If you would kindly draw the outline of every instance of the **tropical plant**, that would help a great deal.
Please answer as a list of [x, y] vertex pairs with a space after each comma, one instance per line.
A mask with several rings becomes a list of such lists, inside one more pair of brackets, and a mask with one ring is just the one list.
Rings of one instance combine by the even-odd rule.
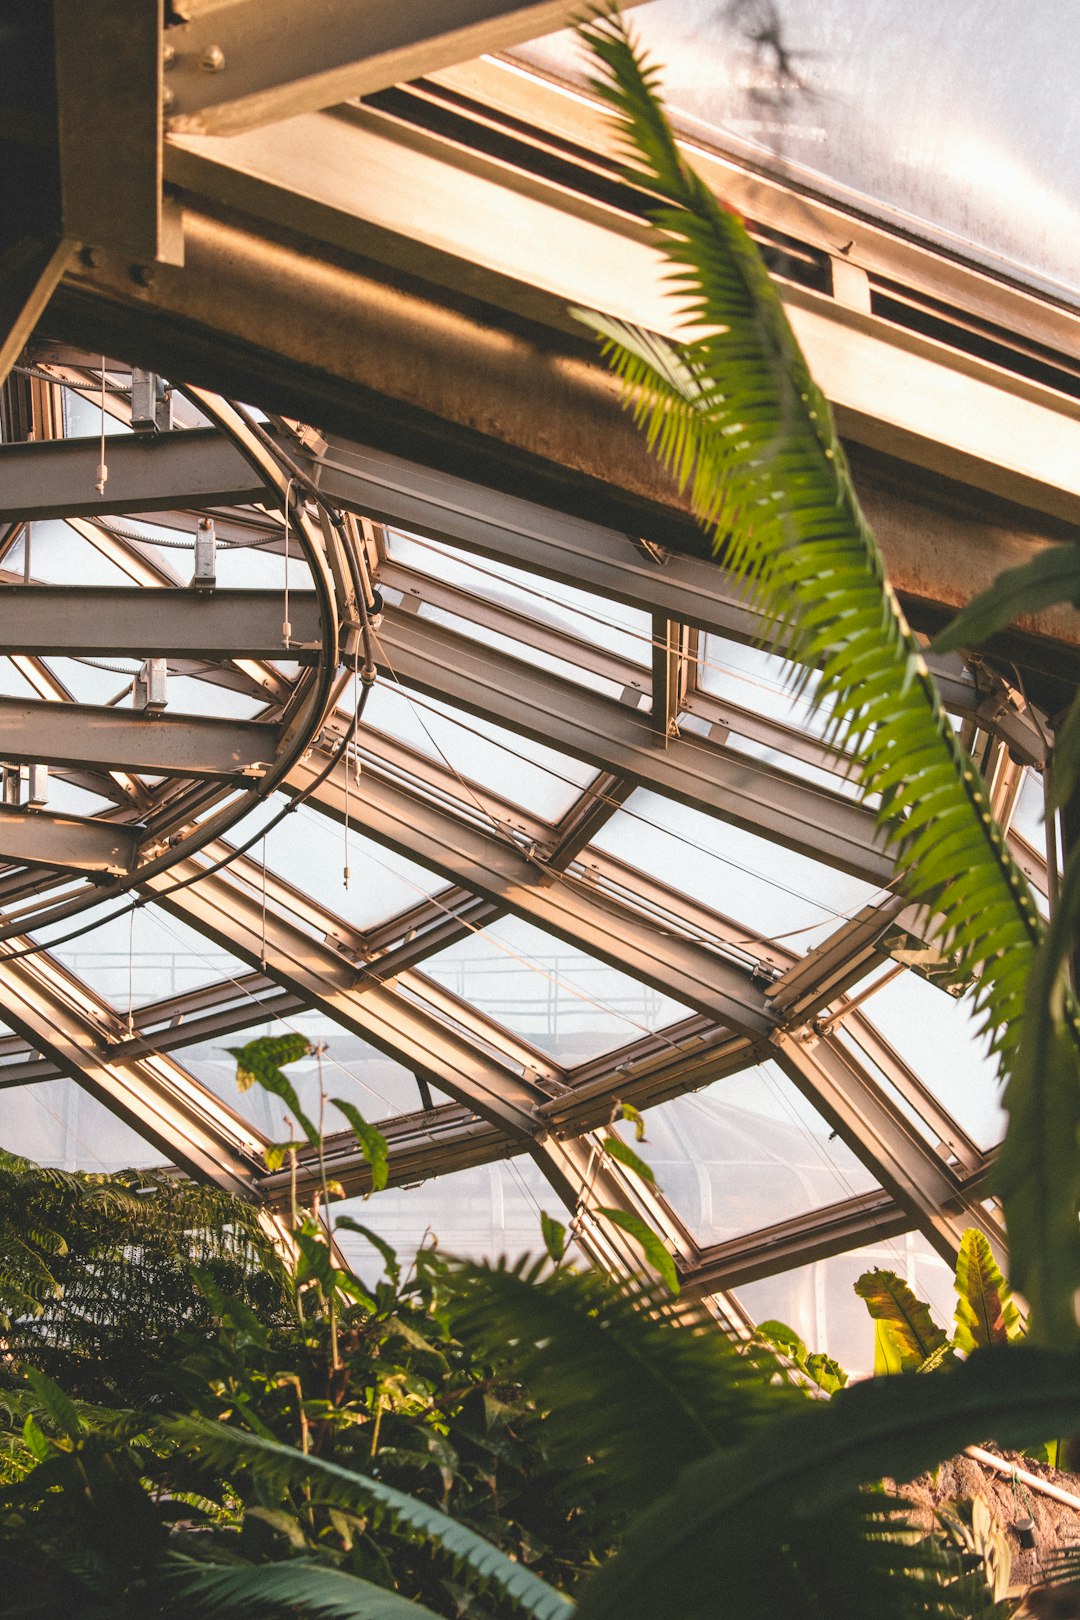
[[864, 793], [878, 795], [880, 823], [894, 846], [908, 895], [930, 906], [935, 934], [975, 977], [974, 1003], [1001, 1063], [1010, 1126], [995, 1174], [1010, 1234], [1012, 1280], [1030, 1302], [1032, 1331], [1044, 1343], [1071, 1344], [1078, 1334], [1074, 1303], [1080, 1284], [1080, 1032], [1061, 972], [1068, 945], [1052, 931], [1046, 946], [1036, 906], [991, 814], [986, 786], [957, 741], [922, 653], [887, 582], [880, 553], [859, 506], [827, 402], [814, 383], [762, 261], [740, 218], [720, 202], [683, 156], [661, 106], [658, 73], [637, 51], [627, 24], [614, 14], [590, 21], [581, 31], [600, 69], [593, 88], [612, 106], [627, 155], [624, 177], [647, 194], [655, 242], [670, 265], [669, 283], [691, 335], [679, 344], [598, 313], [579, 312], [596, 333], [650, 446], [684, 489], [728, 569], [740, 579], [797, 671], [795, 683], [828, 713], [830, 736], [849, 751]]

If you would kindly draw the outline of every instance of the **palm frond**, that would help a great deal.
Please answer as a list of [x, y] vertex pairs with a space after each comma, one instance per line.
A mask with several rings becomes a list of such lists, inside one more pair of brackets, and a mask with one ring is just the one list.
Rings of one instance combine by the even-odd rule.
[[670, 1302], [661, 1286], [645, 1281], [621, 1285], [598, 1273], [558, 1271], [544, 1277], [523, 1261], [513, 1268], [463, 1264], [454, 1273], [456, 1294], [449, 1307], [456, 1335], [483, 1358], [506, 1366], [511, 1377], [521, 1382], [544, 1416], [537, 1437], [553, 1467], [569, 1471], [567, 1493], [580, 1507], [586, 1504], [599, 1534], [619, 1523], [640, 1504], [643, 1479], [654, 1492], [668, 1487], [687, 1464], [719, 1447], [736, 1445], [763, 1419], [804, 1399], [788, 1386], [773, 1385], [774, 1359], [741, 1354], [718, 1332], [712, 1318], [664, 1314]]
[[467, 1568], [478, 1585], [496, 1588], [507, 1602], [536, 1620], [567, 1620], [573, 1605], [555, 1589], [472, 1530], [433, 1507], [374, 1478], [276, 1442], [202, 1418], [176, 1418], [161, 1425], [163, 1432], [199, 1463], [234, 1477], [236, 1470], [247, 1469], [264, 1485], [279, 1490], [302, 1488], [308, 1500], [319, 1505], [357, 1511], [375, 1507], [387, 1514], [399, 1528], [410, 1532], [431, 1543], [456, 1565]]
[[308, 1559], [299, 1559], [269, 1565], [203, 1564], [188, 1560], [177, 1563], [171, 1583], [177, 1612], [214, 1619], [227, 1616], [256, 1616], [258, 1620], [266, 1620], [271, 1613], [331, 1620], [440, 1620], [431, 1610], [384, 1587]]
[[[851, 751], [865, 793], [881, 795], [880, 819], [902, 865], [907, 894], [932, 906], [945, 950], [960, 951], [975, 980], [974, 1007], [1008, 1078], [1004, 1107], [1035, 1131], [1010, 1130], [1010, 1152], [999, 1182], [1012, 1241], [1014, 1282], [1030, 1301], [1034, 1326], [1045, 1338], [1067, 1343], [1077, 1336], [1072, 1300], [1080, 1285], [1080, 1232], [1073, 1179], [1055, 1174], [1063, 1152], [1075, 1157], [1080, 1114], [1076, 1018], [1069, 1007], [1063, 1044], [1050, 1068], [1016, 1063], [1024, 1025], [1026, 984], [1042, 934], [1037, 909], [992, 814], [982, 777], [957, 742], [920, 648], [887, 581], [880, 552], [862, 515], [826, 400], [814, 383], [759, 254], [737, 215], [725, 209], [681, 155], [658, 98], [658, 73], [639, 55], [626, 24], [614, 15], [586, 23], [581, 32], [603, 70], [594, 87], [615, 109], [628, 154], [627, 177], [657, 198], [651, 217], [691, 337], [681, 346], [599, 315], [589, 318], [649, 442], [689, 494], [699, 522], [714, 534], [725, 565], [740, 577], [783, 651], [802, 668], [814, 702], [829, 709], [831, 739]], [[1040, 1150], [1061, 1127], [1057, 1155]]]
[[[752, 1620], [782, 1613], [801, 1620], [826, 1614], [837, 1617], [958, 1614], [929, 1564], [918, 1558], [905, 1567], [901, 1534], [893, 1546], [888, 1524], [881, 1526], [886, 1545], [879, 1565], [867, 1564], [867, 1504], [876, 1501], [856, 1494], [869, 1477], [911, 1478], [988, 1432], [1002, 1445], [1023, 1446], [1050, 1432], [1071, 1432], [1080, 1422], [1080, 1361], [1031, 1347], [1015, 1345], [977, 1352], [963, 1365], [936, 1376], [874, 1379], [839, 1392], [828, 1402], [811, 1402], [754, 1432], [742, 1446], [690, 1464], [671, 1490], [630, 1525], [621, 1552], [602, 1568], [581, 1594], [580, 1620], [654, 1620], [658, 1612], [679, 1620], [714, 1612], [716, 1592], [722, 1590], [731, 1612]], [[812, 1558], [819, 1582], [806, 1590], [793, 1580], [780, 1593], [777, 1583], [794, 1547], [798, 1559]], [[849, 1602], [846, 1570], [861, 1567], [860, 1583]], [[913, 1608], [912, 1581], [923, 1594], [922, 1607]]]

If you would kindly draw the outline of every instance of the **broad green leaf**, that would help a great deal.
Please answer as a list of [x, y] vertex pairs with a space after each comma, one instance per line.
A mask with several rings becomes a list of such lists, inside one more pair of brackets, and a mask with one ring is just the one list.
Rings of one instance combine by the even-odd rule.
[[995, 1261], [989, 1242], [977, 1229], [969, 1228], [963, 1234], [956, 1267], [955, 1282], [958, 1298], [955, 1316], [957, 1345], [966, 1352], [1008, 1342], [1022, 1336], [1023, 1330], [1019, 1313], [1007, 1284]]
[[546, 1251], [556, 1265], [560, 1264], [565, 1254], [567, 1233], [564, 1225], [541, 1208], [540, 1215], [541, 1229]]
[[613, 1132], [608, 1132], [603, 1139], [603, 1147], [606, 1154], [624, 1165], [649, 1184], [655, 1184], [655, 1175], [651, 1168], [623, 1139]]
[[1061, 808], [1080, 786], [1080, 694], [1076, 695], [1068, 709], [1064, 720], [1057, 728], [1054, 740], [1050, 781], [1050, 803], [1053, 808]]
[[895, 1375], [905, 1370], [904, 1355], [898, 1342], [887, 1322], [877, 1319], [874, 1323], [874, 1376], [878, 1377]]
[[634, 1124], [635, 1130], [635, 1138], [638, 1143], [644, 1142], [646, 1138], [646, 1128], [644, 1119], [640, 1111], [632, 1105], [620, 1099], [616, 1105], [617, 1113], [616, 1117], [624, 1119]]
[[242, 1092], [256, 1084], [283, 1099], [311, 1146], [319, 1146], [319, 1132], [301, 1109], [296, 1092], [281, 1070], [281, 1066], [298, 1060], [313, 1051], [311, 1043], [301, 1035], [291, 1034], [279, 1037], [260, 1037], [239, 1048], [227, 1048], [237, 1061], [237, 1085]]
[[1076, 1291], [1066, 1283], [1080, 1271], [1080, 1226], [1076, 1217], [1080, 1193], [1080, 1075], [1067, 970], [1080, 916], [1080, 844], [1068, 860], [1049, 932], [1037, 955], [1027, 986], [1028, 1007], [1019, 1053], [1003, 1099], [1010, 1112], [1010, 1126], [993, 1171], [993, 1186], [1005, 1203], [1010, 1244], [1010, 1281], [1030, 1305], [1030, 1334], [1041, 1344], [1066, 1345], [1077, 1336]]
[[356, 1107], [349, 1102], [335, 1098], [331, 1101], [347, 1119], [371, 1169], [372, 1192], [383, 1190], [387, 1184], [389, 1169], [389, 1148], [385, 1137], [365, 1120]]
[[400, 1280], [400, 1265], [396, 1252], [388, 1242], [370, 1228], [349, 1216], [340, 1216], [335, 1221], [335, 1229], [342, 1228], [355, 1232], [365, 1238], [379, 1253], [382, 1257], [388, 1278], [395, 1284]]
[[1080, 546], [1068, 543], [1047, 548], [1029, 562], [1000, 574], [989, 587], [965, 606], [933, 643], [932, 651], [943, 652], [978, 645], [1022, 615], [1034, 613], [1057, 603], [1075, 603], [1080, 595]]
[[598, 1208], [597, 1213], [628, 1233], [638, 1243], [648, 1262], [665, 1283], [671, 1293], [677, 1295], [679, 1291], [679, 1283], [674, 1259], [660, 1237], [641, 1217], [629, 1212], [611, 1208]]
[[808, 1356], [807, 1346], [800, 1336], [787, 1324], [775, 1319], [766, 1319], [756, 1325], [755, 1336], [779, 1350], [797, 1364], [803, 1363]]
[[904, 1281], [890, 1270], [874, 1269], [861, 1275], [854, 1285], [855, 1291], [866, 1303], [871, 1316], [885, 1325], [900, 1357], [902, 1370], [917, 1369], [932, 1355], [948, 1343], [948, 1338], [943, 1329], [934, 1322], [929, 1306], [915, 1296]]
[[27, 1368], [26, 1373], [27, 1380], [42, 1408], [48, 1415], [59, 1432], [71, 1440], [76, 1441], [86, 1432], [86, 1426], [80, 1418], [74, 1404], [62, 1389], [49, 1377], [33, 1368]]

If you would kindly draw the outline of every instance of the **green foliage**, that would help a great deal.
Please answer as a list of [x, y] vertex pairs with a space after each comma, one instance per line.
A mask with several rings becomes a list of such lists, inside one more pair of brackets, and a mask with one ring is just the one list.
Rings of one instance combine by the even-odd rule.
[[829, 1397], [848, 1383], [848, 1375], [835, 1360], [820, 1352], [809, 1352], [805, 1342], [786, 1324], [774, 1319], [769, 1319], [758, 1324], [755, 1330], [755, 1339], [775, 1349], [811, 1384]]
[[933, 1319], [929, 1307], [915, 1296], [904, 1281], [888, 1269], [874, 1269], [861, 1275], [854, 1284], [855, 1291], [866, 1303], [871, 1316], [884, 1330], [882, 1337], [899, 1361], [899, 1371], [918, 1370], [932, 1358], [949, 1349], [948, 1335]]
[[1008, 1343], [1024, 1335], [1021, 1318], [1005, 1279], [995, 1261], [989, 1243], [983, 1234], [974, 1229], [964, 1231], [958, 1256], [955, 1279], [958, 1298], [955, 1316], [956, 1330], [953, 1338], [958, 1348], [966, 1352]]
[[227, 1048], [237, 1060], [237, 1085], [242, 1092], [256, 1084], [283, 1100], [310, 1144], [317, 1147], [320, 1139], [317, 1128], [301, 1109], [295, 1090], [282, 1071], [282, 1067], [309, 1055], [314, 1049], [311, 1042], [298, 1033], [281, 1036], [270, 1036], [253, 1039], [240, 1048]]
[[434, 1620], [431, 1610], [361, 1578], [302, 1558], [282, 1564], [254, 1566], [202, 1565], [190, 1560], [176, 1566], [174, 1577], [175, 1594], [192, 1616], [254, 1616], [256, 1620], [263, 1620], [269, 1610], [297, 1612], [321, 1620], [426, 1620]]
[[939, 1589], [925, 1561], [891, 1519], [881, 1500], [856, 1494], [871, 1474], [911, 1479], [947, 1455], [991, 1431], [1002, 1445], [1024, 1445], [1059, 1426], [1080, 1424], [1080, 1365], [1077, 1360], [1023, 1345], [978, 1352], [940, 1377], [877, 1379], [842, 1390], [830, 1402], [812, 1402], [754, 1431], [741, 1446], [688, 1465], [674, 1486], [630, 1525], [622, 1549], [582, 1591], [580, 1620], [654, 1620], [655, 1614], [690, 1617], [712, 1612], [719, 1589], [729, 1610], [742, 1616], [847, 1617], [955, 1614], [946, 1586]]
[[620, 1137], [612, 1131], [608, 1131], [603, 1138], [603, 1149], [606, 1154], [624, 1165], [649, 1184], [655, 1185], [656, 1179], [654, 1172], [645, 1160]]
[[625, 176], [656, 199], [649, 210], [683, 316], [695, 335], [680, 346], [603, 316], [584, 316], [598, 334], [650, 446], [689, 493], [695, 512], [802, 674], [797, 684], [830, 713], [831, 738], [851, 752], [864, 792], [880, 794], [880, 820], [904, 871], [905, 892], [932, 905], [943, 950], [961, 953], [964, 969], [975, 976], [974, 1003], [1008, 1077], [1009, 1147], [998, 1176], [1016, 1264], [1015, 1281], [1028, 1298], [1038, 1333], [1049, 1341], [1071, 1343], [1078, 1334], [1072, 1300], [1080, 1285], [1076, 1146], [1080, 1085], [1075, 1028], [1066, 1009], [1060, 1014], [1061, 1036], [1044, 1068], [1016, 1059], [1028, 1008], [1028, 983], [1042, 932], [1034, 902], [994, 820], [980, 774], [958, 744], [920, 650], [888, 585], [880, 554], [859, 507], [826, 401], [814, 383], [757, 250], [737, 216], [722, 206], [682, 156], [660, 105], [657, 72], [640, 58], [622, 19], [604, 16], [581, 30], [602, 71], [594, 87], [615, 109], [628, 154]]
[[662, 1239], [644, 1219], [635, 1213], [615, 1208], [601, 1207], [595, 1212], [629, 1234], [639, 1246], [647, 1262], [660, 1277], [672, 1295], [679, 1294], [679, 1284], [675, 1261]]
[[245, 1469], [251, 1469], [262, 1486], [290, 1490], [314, 1505], [330, 1505], [360, 1516], [374, 1504], [398, 1525], [432, 1544], [460, 1570], [466, 1570], [480, 1590], [492, 1585], [509, 1604], [538, 1620], [566, 1620], [573, 1606], [549, 1585], [466, 1526], [437, 1509], [374, 1478], [276, 1442], [238, 1432], [221, 1424], [195, 1419], [177, 1419], [165, 1426], [170, 1437], [199, 1461], [234, 1478]]
[[389, 1149], [385, 1137], [367, 1122], [352, 1103], [334, 1098], [333, 1103], [346, 1118], [371, 1168], [372, 1192], [378, 1192], [386, 1186], [389, 1172]]

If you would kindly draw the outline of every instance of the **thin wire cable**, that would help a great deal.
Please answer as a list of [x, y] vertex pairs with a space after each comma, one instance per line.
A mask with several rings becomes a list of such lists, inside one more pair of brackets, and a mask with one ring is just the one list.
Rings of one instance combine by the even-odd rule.
[[102, 355], [100, 390], [100, 448], [99, 463], [97, 471], [96, 489], [99, 495], [103, 495], [108, 477], [108, 471], [105, 454], [105, 422], [106, 418], [105, 401], [106, 388], [105, 357]]
[[129, 1040], [134, 1034], [134, 971], [133, 946], [135, 907], [132, 903], [129, 916], [128, 961], [128, 996], [127, 1033]]

